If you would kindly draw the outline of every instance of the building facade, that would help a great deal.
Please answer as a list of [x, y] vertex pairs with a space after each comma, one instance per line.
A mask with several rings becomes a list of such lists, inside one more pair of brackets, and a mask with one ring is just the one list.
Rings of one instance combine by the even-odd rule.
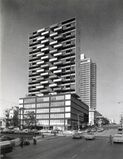
[[96, 109], [96, 64], [92, 62], [93, 61], [89, 58], [86, 58], [84, 54], [81, 54], [80, 72], [81, 76], [80, 87], [80, 97], [82, 101], [86, 103], [89, 107], [89, 123], [93, 125], [94, 123], [94, 112]]
[[30, 34], [29, 37], [29, 74], [28, 95], [31, 96], [42, 96], [51, 94], [72, 93], [80, 94], [79, 84], [80, 80], [80, 65], [79, 32], [79, 28], [74, 17], [71, 19], [67, 20], [36, 31]]
[[88, 123], [88, 115], [89, 109], [87, 105], [80, 100], [76, 94], [60, 94], [58, 95], [50, 95], [39, 97], [34, 96], [36, 97], [21, 98], [19, 102], [21, 110], [22, 110], [20, 113], [21, 125], [25, 125], [24, 117], [29, 113], [27, 112], [34, 112], [36, 121], [36, 125], [49, 128], [54, 128], [52, 129], [58, 128], [62, 130], [69, 129], [76, 129], [83, 125], [81, 124]]

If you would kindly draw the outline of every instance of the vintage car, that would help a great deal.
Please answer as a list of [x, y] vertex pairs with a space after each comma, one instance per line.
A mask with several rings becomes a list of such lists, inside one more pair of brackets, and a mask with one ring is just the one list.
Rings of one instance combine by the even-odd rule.
[[95, 139], [95, 136], [93, 132], [88, 132], [88, 133], [84, 135], [84, 138], [87, 140], [91, 140]]
[[117, 134], [115, 134], [112, 138], [113, 143], [123, 143], [123, 134], [119, 133]]
[[76, 132], [75, 131], [72, 137], [74, 139], [81, 139], [82, 137], [80, 133]]

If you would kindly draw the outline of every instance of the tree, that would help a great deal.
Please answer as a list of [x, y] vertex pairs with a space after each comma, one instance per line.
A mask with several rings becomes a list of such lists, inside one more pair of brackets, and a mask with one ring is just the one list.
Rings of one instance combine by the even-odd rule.
[[18, 127], [20, 123], [19, 120], [19, 108], [17, 106], [15, 110], [14, 109], [14, 114], [12, 119], [13, 123], [14, 128], [15, 127]]
[[[6, 127], [13, 126], [14, 127], [18, 127], [19, 125], [19, 108], [17, 107], [13, 107], [9, 109], [6, 109], [5, 111], [6, 125]], [[12, 115], [11, 113], [12, 111]], [[11, 114], [11, 115], [10, 116], [10, 114]]]
[[30, 127], [35, 125], [36, 127], [36, 119], [34, 111], [28, 111], [26, 115], [24, 117], [25, 127], [26, 125], [29, 129]]
[[6, 127], [9, 127], [10, 125], [9, 114], [10, 110], [8, 109], [6, 109], [5, 112], [5, 117]]

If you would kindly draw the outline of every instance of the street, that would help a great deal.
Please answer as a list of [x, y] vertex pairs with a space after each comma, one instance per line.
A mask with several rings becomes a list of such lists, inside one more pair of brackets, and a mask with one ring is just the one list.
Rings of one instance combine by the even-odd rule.
[[50, 159], [86, 159], [84, 158], [89, 159], [122, 159], [123, 157], [123, 144], [115, 144], [111, 145], [109, 142], [109, 138], [105, 137], [100, 137], [98, 136], [95, 140], [89, 141], [84, 140], [86, 139], [72, 139], [72, 137], [57, 137], [49, 139], [44, 139], [35, 145], [32, 144], [28, 146], [24, 146], [23, 148], [17, 147], [14, 149], [12, 153], [7, 154], [4, 158], [5, 159]]

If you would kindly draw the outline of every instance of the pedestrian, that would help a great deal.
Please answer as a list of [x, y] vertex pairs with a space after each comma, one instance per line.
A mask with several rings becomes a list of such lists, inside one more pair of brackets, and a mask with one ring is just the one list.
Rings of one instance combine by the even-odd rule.
[[21, 148], [23, 148], [24, 142], [23, 138], [22, 136], [20, 143]]
[[112, 146], [113, 142], [112, 135], [110, 135], [109, 138], [109, 142]]
[[33, 144], [36, 145], [37, 143], [36, 135], [34, 135], [33, 138]]

